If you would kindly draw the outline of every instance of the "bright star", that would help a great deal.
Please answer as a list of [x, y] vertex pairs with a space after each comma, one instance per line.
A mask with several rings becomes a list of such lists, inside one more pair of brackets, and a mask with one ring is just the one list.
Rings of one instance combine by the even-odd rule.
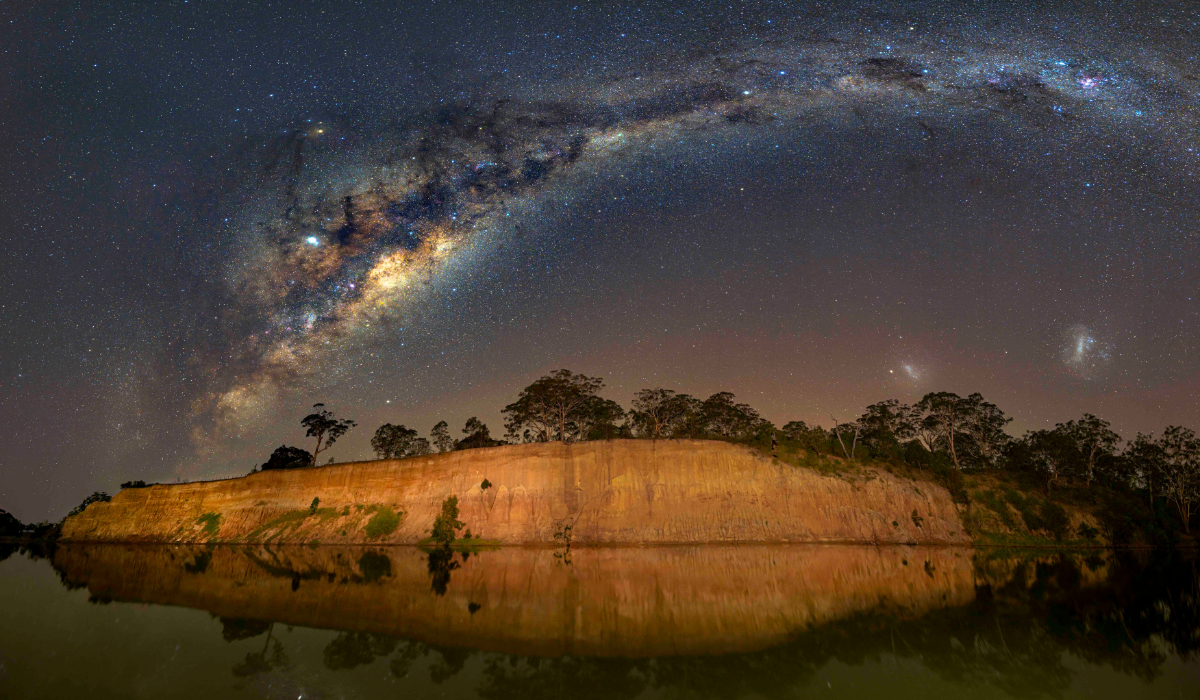
[[320, 242], [318, 238], [314, 236], [309, 236], [306, 240], [306, 242], [313, 246], [319, 246]]

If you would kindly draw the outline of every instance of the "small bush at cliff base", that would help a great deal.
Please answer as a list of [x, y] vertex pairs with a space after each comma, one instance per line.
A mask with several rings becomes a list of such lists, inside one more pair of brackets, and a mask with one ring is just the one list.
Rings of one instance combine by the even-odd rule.
[[391, 509], [385, 506], [378, 509], [368, 522], [364, 529], [365, 533], [369, 539], [378, 539], [391, 534], [398, 528], [402, 516]]
[[453, 543], [457, 535], [457, 531], [465, 525], [457, 519], [459, 514], [457, 497], [451, 496], [443, 501], [441, 514], [435, 520], [431, 533], [432, 539], [437, 543], [448, 546]]
[[969, 505], [970, 500], [964, 484], [963, 474], [959, 470], [947, 465], [935, 462], [932, 469], [935, 480], [950, 492], [954, 504]]
[[1041, 518], [1044, 529], [1050, 533], [1056, 541], [1061, 541], [1069, 533], [1070, 519], [1064, 508], [1060, 504], [1049, 502], [1045, 502], [1041, 508]]

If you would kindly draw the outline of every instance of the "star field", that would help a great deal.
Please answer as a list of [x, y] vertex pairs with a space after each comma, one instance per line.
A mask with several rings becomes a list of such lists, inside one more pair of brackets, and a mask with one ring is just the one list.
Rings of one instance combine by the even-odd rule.
[[866, 403], [938, 390], [982, 393], [1029, 429], [1096, 412], [1127, 433], [1198, 422], [1196, 169], [1200, 164], [1200, 22], [1184, 3], [1069, 3], [1014, 9], [1007, 3], [694, 3], [682, 4], [296, 3], [264, 9], [188, 0], [136, 10], [39, 2], [0, 9], [3, 79], [0, 119], [12, 147], [0, 173], [5, 232], [0, 379], [18, 443], [2, 457], [5, 507], [24, 519], [44, 518], [118, 482], [243, 474], [282, 441], [297, 442], [298, 411], [320, 400], [368, 426], [338, 443], [338, 459], [366, 457], [370, 429], [386, 420], [421, 426], [477, 415], [490, 423], [528, 380], [560, 365], [605, 378], [618, 401], [655, 384], [695, 394], [729, 389], [777, 423], [856, 415]]

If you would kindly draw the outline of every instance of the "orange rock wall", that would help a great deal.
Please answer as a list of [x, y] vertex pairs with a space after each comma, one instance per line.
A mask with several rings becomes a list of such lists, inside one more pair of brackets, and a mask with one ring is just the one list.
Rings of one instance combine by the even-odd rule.
[[[824, 476], [812, 470], [790, 466], [742, 446], [713, 441], [671, 440], [614, 440], [571, 444], [539, 443], [461, 451], [407, 459], [349, 463], [305, 469], [262, 472], [235, 479], [122, 490], [109, 503], [96, 503], [64, 523], [63, 538], [67, 541], [281, 543], [417, 543], [427, 536], [446, 496], [458, 496], [462, 520], [474, 535], [505, 544], [550, 544], [569, 525], [574, 544], [610, 544], [752, 542], [970, 543], [948, 491], [932, 483], [904, 480], [881, 471], [853, 477]], [[364, 530], [380, 506], [404, 511], [398, 528], [373, 540]], [[205, 514], [220, 515], [215, 532], [199, 520]], [[318, 512], [308, 515], [313, 497], [320, 499]], [[481, 490], [485, 478], [492, 487]]]

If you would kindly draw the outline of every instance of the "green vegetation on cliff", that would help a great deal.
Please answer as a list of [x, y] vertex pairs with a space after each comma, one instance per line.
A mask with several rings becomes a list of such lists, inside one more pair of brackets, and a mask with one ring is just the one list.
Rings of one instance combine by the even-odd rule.
[[384, 506], [378, 509], [364, 527], [364, 532], [369, 539], [376, 540], [391, 534], [399, 527], [404, 512], [396, 513], [392, 508]]
[[196, 524], [201, 525], [203, 534], [208, 537], [215, 537], [220, 529], [221, 514], [209, 512], [202, 515], [196, 520]]

